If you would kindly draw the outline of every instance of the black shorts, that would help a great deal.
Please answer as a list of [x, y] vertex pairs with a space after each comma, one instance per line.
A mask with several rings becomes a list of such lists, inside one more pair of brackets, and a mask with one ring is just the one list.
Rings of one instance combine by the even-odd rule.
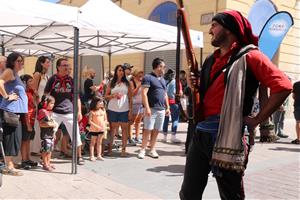
[[34, 127], [32, 131], [28, 131], [27, 128], [27, 126], [26, 125], [22, 125], [22, 141], [24, 141], [33, 140], [35, 136], [35, 132]]
[[90, 132], [88, 133], [92, 136], [97, 136], [101, 134], [104, 134], [104, 132]]
[[296, 120], [296, 121], [300, 121], [300, 107], [294, 107], [294, 116]]
[[3, 126], [3, 133], [4, 131], [3, 139], [3, 143], [4, 151], [6, 156], [17, 156], [19, 152], [21, 144], [22, 138], [21, 127], [20, 125], [17, 127], [8, 126], [8, 125], [4, 123]]

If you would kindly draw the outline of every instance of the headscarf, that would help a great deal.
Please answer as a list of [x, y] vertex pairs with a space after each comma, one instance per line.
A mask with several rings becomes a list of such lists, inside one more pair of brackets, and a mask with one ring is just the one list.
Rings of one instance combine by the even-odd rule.
[[244, 17], [242, 15], [240, 12], [233, 10], [229, 11], [225, 11], [217, 14], [211, 19], [217, 22], [230, 31], [237, 36], [238, 39], [242, 46], [244, 46], [250, 44], [254, 44], [256, 47], [258, 44], [258, 37], [253, 34], [250, 22]]

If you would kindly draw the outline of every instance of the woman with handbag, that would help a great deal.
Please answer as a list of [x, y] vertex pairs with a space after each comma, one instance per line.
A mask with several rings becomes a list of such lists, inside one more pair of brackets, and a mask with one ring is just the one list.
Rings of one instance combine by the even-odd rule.
[[15, 176], [19, 176], [23, 175], [20, 171], [16, 171], [12, 158], [12, 156], [17, 156], [20, 149], [21, 139], [22, 139], [21, 124], [19, 118], [19, 114], [28, 112], [28, 101], [27, 96], [25, 91], [25, 87], [18, 74], [19, 71], [23, 69], [24, 59], [20, 54], [16, 53], [11, 53], [7, 58], [6, 68], [0, 76], [0, 93], [1, 97], [0, 110], [1, 125], [4, 133], [3, 140], [4, 151], [6, 156], [5, 158], [7, 166], [2, 171], [3, 174], [11, 175]]

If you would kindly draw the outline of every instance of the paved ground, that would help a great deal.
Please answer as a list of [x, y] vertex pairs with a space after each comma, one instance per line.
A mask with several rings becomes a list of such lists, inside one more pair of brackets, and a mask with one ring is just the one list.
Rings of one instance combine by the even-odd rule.
[[[66, 160], [54, 159], [53, 161], [56, 165], [56, 171], [48, 174], [40, 169], [29, 171], [23, 171], [25, 176], [19, 177], [4, 176], [4, 184], [0, 190], [0, 199], [113, 199], [178, 199], [178, 193], [182, 180], [185, 161], [184, 148], [183, 144], [176, 145], [169, 143], [158, 142], [157, 149], [160, 155], [160, 159], [153, 159], [147, 156], [143, 161], [136, 158], [138, 147], [129, 147], [130, 156], [127, 158], [119, 158], [119, 152], [115, 152], [113, 156], [103, 161], [92, 162], [86, 161], [86, 165], [78, 167], [78, 175], [70, 175], [71, 167], [70, 160]], [[293, 120], [286, 120], [285, 132], [291, 136], [287, 139], [284, 139], [272, 144], [267, 144], [257, 143], [253, 151], [250, 155], [250, 162], [246, 171], [245, 180], [246, 193], [247, 199], [300, 199], [300, 179], [299, 160], [300, 146], [290, 144], [290, 142], [295, 136]], [[219, 199], [216, 183], [214, 179], [210, 177], [209, 182], [204, 194], [204, 199]], [[179, 131], [179, 137], [183, 140], [186, 136], [185, 132], [186, 128], [186, 124], [180, 124]]]

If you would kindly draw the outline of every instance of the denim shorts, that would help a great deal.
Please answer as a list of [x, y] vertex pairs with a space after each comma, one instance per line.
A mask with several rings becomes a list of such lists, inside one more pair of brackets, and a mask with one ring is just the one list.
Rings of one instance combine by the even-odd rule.
[[163, 127], [163, 125], [165, 117], [165, 110], [160, 110], [152, 109], [151, 107], [151, 116], [144, 116], [144, 129], [149, 130], [153, 130], [155, 129], [159, 131], [162, 131]]
[[141, 104], [133, 104], [132, 107], [132, 114], [134, 115], [143, 114], [143, 105]]
[[296, 120], [296, 121], [300, 121], [300, 107], [294, 107], [294, 116]]
[[109, 110], [107, 111], [108, 115], [108, 121], [111, 122], [116, 122], [127, 123], [128, 121], [128, 115], [129, 111], [121, 112], [116, 112]]

